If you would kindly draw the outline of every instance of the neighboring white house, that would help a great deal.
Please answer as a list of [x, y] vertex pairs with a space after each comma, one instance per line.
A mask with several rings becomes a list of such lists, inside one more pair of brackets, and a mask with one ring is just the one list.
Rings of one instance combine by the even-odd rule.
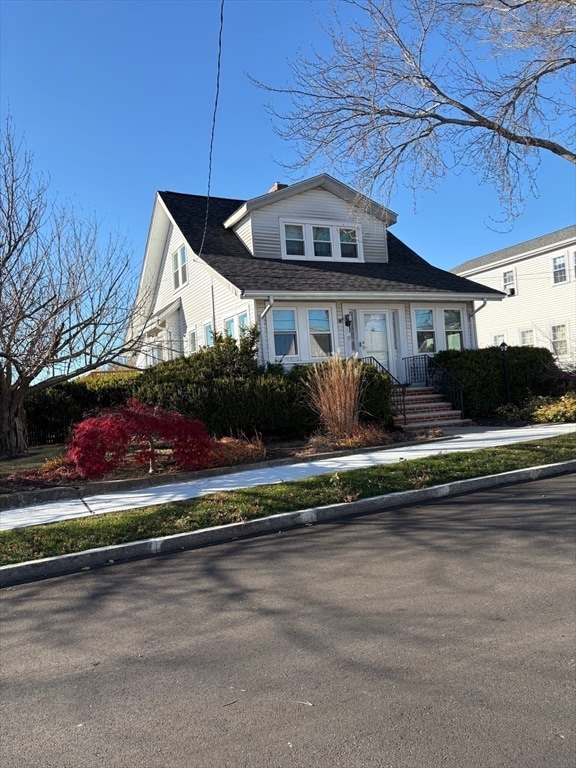
[[275, 184], [267, 194], [247, 201], [158, 191], [155, 201], [139, 288], [139, 303], [146, 303], [145, 319], [135, 323], [127, 337], [144, 336], [135, 364], [145, 366], [177, 356], [190, 354], [213, 342], [214, 332], [226, 332], [237, 338], [245, 327], [257, 324], [260, 330], [260, 360], [288, 365], [325, 359], [337, 350], [344, 356], [374, 357], [396, 377], [406, 381], [404, 359], [421, 353], [432, 354], [439, 350], [477, 347], [473, 302], [503, 299], [499, 288], [484, 286], [431, 266], [386, 229], [395, 223], [397, 215], [325, 174], [289, 186]]
[[484, 347], [501, 344], [545, 347], [552, 351], [561, 367], [572, 368], [576, 365], [576, 226], [570, 226], [535, 239], [470, 260], [454, 268], [452, 272], [458, 275], [479, 280], [486, 285], [506, 293], [504, 301], [483, 307], [476, 315], [479, 347]]

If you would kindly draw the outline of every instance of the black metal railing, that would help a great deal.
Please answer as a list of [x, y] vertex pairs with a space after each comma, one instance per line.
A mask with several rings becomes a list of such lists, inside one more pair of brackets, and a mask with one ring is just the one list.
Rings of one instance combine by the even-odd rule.
[[404, 358], [406, 370], [406, 378], [410, 385], [419, 384], [433, 387], [434, 391], [440, 394], [452, 404], [453, 408], [462, 412], [464, 408], [463, 395], [463, 384], [447, 369], [427, 355], [419, 355]]
[[403, 418], [404, 423], [406, 423], [406, 384], [402, 383], [397, 379], [373, 356], [363, 357], [361, 361], [371, 365], [379, 371], [389, 377], [392, 383], [391, 404], [396, 413]]

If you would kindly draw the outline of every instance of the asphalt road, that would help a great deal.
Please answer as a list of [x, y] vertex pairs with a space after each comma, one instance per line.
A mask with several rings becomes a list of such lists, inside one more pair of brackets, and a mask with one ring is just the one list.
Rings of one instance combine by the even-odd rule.
[[576, 476], [570, 475], [413, 506], [359, 518], [9, 588], [2, 591], [0, 764], [5, 768], [505, 768], [573, 768], [576, 758], [574, 719], [575, 625], [574, 521]]

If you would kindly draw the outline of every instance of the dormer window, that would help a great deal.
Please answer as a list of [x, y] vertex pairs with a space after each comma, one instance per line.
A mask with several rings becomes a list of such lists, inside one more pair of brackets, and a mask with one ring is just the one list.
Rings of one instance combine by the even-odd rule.
[[282, 219], [281, 226], [282, 258], [287, 259], [333, 260], [349, 260], [362, 261], [361, 242], [359, 227], [338, 222], [289, 222]]
[[304, 233], [304, 228], [300, 225], [287, 224], [285, 227], [285, 240], [286, 254], [289, 256], [305, 256]]

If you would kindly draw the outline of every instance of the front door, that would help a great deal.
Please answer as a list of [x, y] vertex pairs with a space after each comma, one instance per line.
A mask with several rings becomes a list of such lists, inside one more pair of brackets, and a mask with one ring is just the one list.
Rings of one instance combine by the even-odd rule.
[[387, 311], [369, 311], [361, 310], [359, 313], [359, 331], [361, 350], [361, 357], [368, 357], [372, 356], [388, 370], [392, 373], [390, 366], [390, 347], [388, 313]]

